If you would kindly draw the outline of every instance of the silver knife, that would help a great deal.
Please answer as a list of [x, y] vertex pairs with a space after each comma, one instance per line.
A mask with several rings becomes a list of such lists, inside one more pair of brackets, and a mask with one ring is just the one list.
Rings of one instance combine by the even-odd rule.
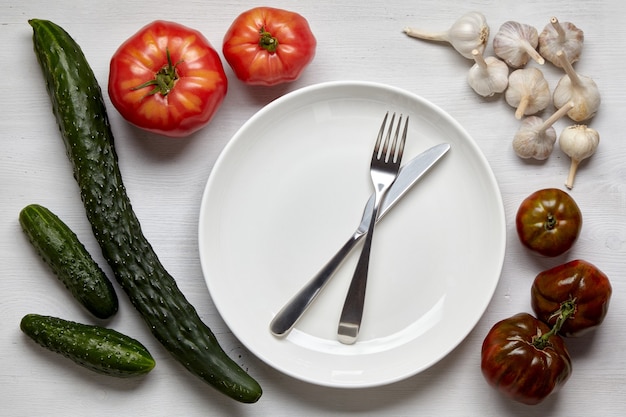
[[[370, 221], [374, 199], [373, 193], [365, 207], [361, 221], [356, 231], [330, 260], [298, 293], [293, 296], [277, 314], [270, 323], [270, 330], [272, 334], [279, 337], [284, 336], [288, 333], [317, 297], [341, 264], [357, 243], [366, 233]], [[414, 158], [401, 168], [393, 185], [389, 190], [381, 207], [376, 221], [378, 222], [395, 203], [443, 156], [451, 149], [449, 144], [444, 143], [432, 147]]]

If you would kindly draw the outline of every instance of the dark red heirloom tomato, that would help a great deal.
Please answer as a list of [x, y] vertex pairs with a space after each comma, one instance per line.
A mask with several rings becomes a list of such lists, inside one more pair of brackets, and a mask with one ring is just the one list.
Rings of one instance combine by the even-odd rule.
[[227, 79], [219, 56], [212, 46], [200, 32], [176, 23], [164, 21], [154, 21], [141, 29], [119, 47], [111, 59], [108, 90], [113, 105], [127, 121], [145, 130], [171, 137], [184, 137], [200, 129], [208, 123], [221, 104], [227, 92]]
[[575, 260], [539, 273], [535, 279], [531, 288], [531, 305], [538, 318], [551, 326], [555, 324], [564, 308], [573, 308], [574, 312], [563, 324], [559, 333], [566, 336], [578, 336], [601, 324], [606, 316], [612, 292], [612, 288], [608, 277], [596, 267], [590, 263], [582, 260]]
[[247, 11], [238, 16], [233, 22], [225, 35], [223, 42], [223, 55], [238, 78], [248, 84], [269, 86], [285, 82], [296, 80], [314, 57], [316, 48], [316, 40], [306, 19], [299, 14], [290, 11], [268, 7], [258, 7]]
[[571, 248], [577, 239], [582, 227], [582, 214], [577, 204], [570, 195], [560, 189], [544, 189], [535, 192], [526, 198], [521, 204], [516, 215], [516, 228], [521, 243], [528, 248], [545, 256], [554, 257], [562, 254]]
[[552, 330], [544, 323], [527, 313], [520, 313], [495, 324], [488, 333], [483, 342], [481, 358], [481, 370], [488, 383], [509, 397], [519, 402], [531, 405], [536, 405], [565, 383], [571, 374], [571, 359], [562, 338]]

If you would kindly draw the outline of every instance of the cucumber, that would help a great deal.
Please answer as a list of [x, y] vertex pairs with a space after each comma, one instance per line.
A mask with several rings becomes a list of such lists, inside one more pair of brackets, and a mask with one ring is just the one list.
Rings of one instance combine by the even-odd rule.
[[22, 209], [19, 215], [19, 221], [24, 231], [32, 244], [44, 260], [70, 292], [88, 311], [98, 318], [105, 319], [114, 315], [118, 310], [118, 300], [114, 287], [104, 272], [93, 259], [76, 235], [59, 217], [43, 206], [35, 204], [31, 204]]
[[33, 39], [36, 53], [45, 78], [52, 105], [81, 194], [82, 200], [95, 237], [118, 282], [155, 336], [174, 357], [191, 372], [224, 394], [240, 402], [251, 403], [258, 401], [263, 392], [260, 385], [224, 352], [213, 333], [203, 322], [194, 308], [179, 289], [174, 278], [167, 272], [143, 233], [123, 184], [113, 138], [100, 87], [80, 47], [64, 29], [49, 21], [33, 19], [29, 21], [34, 31]]
[[78, 364], [97, 373], [123, 378], [146, 374], [154, 368], [155, 361], [147, 349], [138, 341], [115, 330], [99, 326], [78, 323], [54, 317], [35, 314], [28, 314], [20, 321], [20, 327], [23, 332], [41, 346], [49, 350], [63, 355]]

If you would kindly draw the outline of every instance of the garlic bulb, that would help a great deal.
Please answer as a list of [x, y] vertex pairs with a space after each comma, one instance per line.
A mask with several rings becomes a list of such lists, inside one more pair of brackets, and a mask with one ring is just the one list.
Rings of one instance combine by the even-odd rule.
[[472, 52], [475, 49], [483, 52], [489, 38], [489, 27], [483, 14], [479, 12], [469, 12], [460, 17], [448, 30], [440, 32], [430, 32], [410, 27], [404, 28], [404, 32], [409, 36], [425, 40], [440, 41], [447, 42], [462, 55], [469, 59], [473, 59]]
[[476, 93], [484, 97], [488, 97], [492, 96], [496, 93], [501, 93], [507, 88], [508, 84], [509, 68], [504, 62], [494, 57], [484, 57], [480, 51], [473, 49], [472, 54], [476, 63], [470, 69], [467, 78], [468, 83]]
[[585, 125], [574, 125], [564, 129], [559, 137], [559, 145], [562, 151], [571, 158], [570, 170], [565, 184], [567, 188], [572, 189], [576, 173], [580, 162], [594, 154], [600, 141], [599, 133], [595, 130]]
[[559, 51], [563, 50], [571, 65], [578, 60], [582, 50], [584, 39], [584, 35], [583, 31], [570, 22], [566, 22], [560, 23], [556, 17], [552, 17], [549, 24], [545, 26], [544, 30], [540, 33], [538, 38], [539, 52], [544, 58], [558, 67], [562, 67], [560, 60], [556, 57]]
[[539, 64], [544, 64], [545, 60], [536, 50], [538, 43], [538, 31], [532, 26], [512, 21], [506, 21], [500, 28], [496, 34], [493, 41], [493, 46], [495, 54], [513, 68], [519, 68], [524, 67], [531, 58]]
[[[520, 157], [526, 159], [533, 158], [539, 160], [546, 160], [552, 152], [556, 141], [557, 135], [555, 130], [552, 126], [555, 122], [564, 116], [569, 109], [567, 105], [556, 111], [556, 112], [545, 121], [536, 116], [529, 116], [523, 120], [520, 128], [516, 134], [512, 143], [515, 153]], [[573, 107], [573, 102], [569, 104]]]
[[555, 107], [559, 108], [571, 101], [576, 105], [568, 113], [569, 117], [576, 122], [582, 122], [592, 118], [596, 114], [601, 102], [600, 94], [596, 83], [589, 77], [577, 74], [562, 50], [557, 53], [557, 58], [566, 73], [559, 81], [553, 93], [553, 100]]
[[520, 120], [524, 115], [531, 115], [545, 109], [550, 102], [550, 92], [548, 83], [540, 70], [531, 66], [530, 68], [518, 69], [512, 72], [509, 77], [509, 86], [505, 93], [505, 99], [508, 104], [516, 108], [515, 117]]

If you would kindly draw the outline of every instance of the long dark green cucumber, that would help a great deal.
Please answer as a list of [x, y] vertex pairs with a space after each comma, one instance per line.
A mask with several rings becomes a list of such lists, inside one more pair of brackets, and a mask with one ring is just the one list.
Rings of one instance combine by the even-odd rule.
[[105, 258], [114, 272], [116, 278], [155, 336], [176, 359], [190, 371], [223, 393], [239, 401], [249, 403], [256, 402], [262, 394], [260, 385], [224, 352], [212, 332], [204, 323], [179, 289], [174, 279], [164, 268], [142, 231], [123, 184], [111, 131], [100, 87], [78, 44], [59, 25], [43, 20], [29, 20], [34, 32], [35, 52], [41, 65], [56, 117], [90, 223]]
[[118, 300], [113, 285], [104, 272], [94, 260], [73, 231], [55, 214], [48, 209], [38, 204], [32, 204], [25, 207], [20, 211], [19, 220], [22, 228], [37, 251], [59, 279], [76, 299], [89, 311], [98, 318], [105, 319], [114, 315], [118, 310]]
[[81, 366], [101, 374], [124, 378], [146, 374], [154, 368], [155, 362], [148, 350], [137, 340], [112, 329], [103, 327], [78, 323], [54, 317], [29, 314], [22, 318], [20, 325], [21, 330], [32, 339], [44, 348], [63, 355]]

